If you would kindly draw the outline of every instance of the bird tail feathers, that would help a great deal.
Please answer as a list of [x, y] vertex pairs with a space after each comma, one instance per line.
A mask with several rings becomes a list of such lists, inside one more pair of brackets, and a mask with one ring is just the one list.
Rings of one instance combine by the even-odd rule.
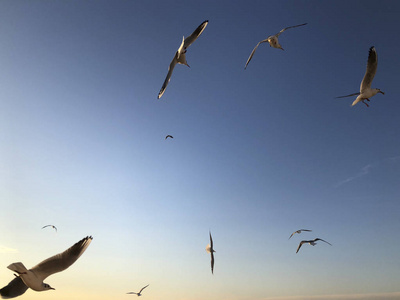
[[8, 266], [7, 268], [19, 274], [26, 273], [24, 272], [28, 271], [24, 265], [20, 262], [16, 262], [18, 263], [13, 263]]

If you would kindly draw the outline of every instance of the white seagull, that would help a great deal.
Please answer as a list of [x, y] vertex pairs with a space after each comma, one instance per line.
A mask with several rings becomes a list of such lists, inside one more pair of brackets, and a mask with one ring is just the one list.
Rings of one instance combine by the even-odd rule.
[[311, 232], [312, 230], [305, 229], [301, 229], [299, 230], [298, 230], [294, 232], [290, 235], [289, 240], [294, 234], [298, 233], [296, 234], [299, 234], [303, 231]]
[[211, 234], [211, 232], [209, 232], [210, 238], [210, 245], [209, 243], [206, 247], [206, 251], [211, 254], [211, 270], [213, 275], [214, 261], [214, 255], [213, 253], [217, 251], [214, 251], [213, 246], [213, 242]]
[[126, 294], [136, 294], [137, 296], [141, 296], [142, 294], [141, 293], [145, 288], [149, 286], [149, 284], [147, 285], [141, 289], [138, 293], [134, 292], [129, 292]]
[[303, 244], [307, 243], [313, 246], [314, 246], [316, 245], [316, 241], [322, 241], [332, 246], [330, 243], [322, 239], [318, 238], [317, 238], [313, 240], [304, 240], [300, 242], [298, 247], [296, 251], [297, 254], [299, 250]]
[[47, 277], [55, 273], [63, 271], [73, 264], [83, 253], [91, 243], [93, 237], [89, 236], [84, 238], [63, 252], [53, 256], [43, 261], [29, 270], [20, 262], [10, 264], [8, 268], [18, 274], [17, 278], [14, 278], [7, 286], [3, 287], [0, 291], [1, 298], [5, 299], [12, 298], [22, 295], [29, 288], [38, 291], [55, 290], [51, 286], [43, 282]]
[[288, 29], [306, 25], [308, 24], [306, 23], [298, 25], [297, 25], [284, 28], [281, 31], [274, 35], [269, 36], [268, 38], [261, 41], [257, 44], [251, 53], [246, 63], [245, 68], [246, 70], [246, 68], [253, 56], [256, 50], [261, 43], [263, 43], [268, 42], [270, 45], [270, 47], [277, 48], [283, 50], [284, 50], [279, 43], [278, 38], [281, 33]]
[[379, 93], [384, 94], [384, 92], [379, 89], [375, 88], [371, 89], [372, 82], [377, 70], [377, 66], [378, 62], [376, 49], [373, 45], [369, 50], [369, 52], [366, 72], [360, 86], [360, 92], [344, 96], [336, 97], [337, 98], [341, 98], [353, 96], [358, 95], [358, 96], [353, 102], [351, 106], [357, 105], [356, 104], [361, 101], [368, 107], [370, 106], [363, 100], [371, 101], [368, 99]]
[[56, 233], [57, 232], [57, 228], [53, 225], [46, 225], [41, 228], [43, 229], [47, 227], [53, 227], [51, 228], [55, 229]]
[[187, 38], [183, 38], [182, 42], [169, 66], [167, 75], [162, 87], [158, 95], [158, 99], [160, 99], [162, 95], [163, 95], [172, 75], [172, 72], [176, 64], [183, 64], [189, 67], [190, 67], [187, 63], [185, 55], [188, 47], [197, 39], [206, 27], [208, 23], [208, 19], [202, 23], [202, 24], [198, 26], [194, 32], [189, 36]]

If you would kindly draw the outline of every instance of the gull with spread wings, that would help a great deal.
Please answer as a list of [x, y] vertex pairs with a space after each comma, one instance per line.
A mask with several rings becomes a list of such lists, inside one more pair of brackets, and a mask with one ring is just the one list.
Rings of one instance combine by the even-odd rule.
[[360, 86], [360, 92], [344, 96], [336, 97], [337, 98], [341, 98], [353, 96], [358, 95], [356, 99], [353, 102], [351, 106], [357, 105], [356, 104], [361, 101], [368, 107], [370, 106], [364, 100], [371, 101], [368, 99], [379, 93], [384, 94], [384, 92], [379, 89], [375, 88], [371, 89], [372, 82], [377, 70], [378, 59], [376, 50], [373, 45], [369, 50], [369, 52], [366, 72]]
[[303, 24], [297, 25], [284, 28], [281, 31], [274, 35], [269, 36], [268, 38], [261, 41], [257, 44], [251, 53], [246, 63], [245, 68], [246, 69], [256, 50], [261, 43], [269, 42], [270, 47], [277, 48], [283, 50], [284, 50], [279, 43], [278, 36], [286, 30], [288, 29], [306, 25], [308, 24], [306, 23]]
[[294, 232], [290, 235], [289, 240], [294, 234], [298, 233], [296, 234], [299, 234], [303, 231], [311, 232], [313, 230], [304, 229], [300, 229]]
[[210, 240], [210, 245], [209, 243], [206, 247], [206, 251], [211, 254], [211, 269], [213, 275], [214, 263], [214, 254], [212, 253], [216, 252], [213, 248], [213, 242], [211, 234], [211, 232], [209, 232]]
[[134, 292], [129, 292], [126, 294], [136, 294], [138, 296], [142, 296], [141, 292], [147, 287], [149, 286], [149, 284], [147, 285], [141, 289], [138, 293]]
[[20, 262], [10, 264], [8, 268], [18, 274], [19, 276], [15, 275], [16, 277], [6, 286], [0, 289], [0, 294], [3, 299], [13, 298], [22, 295], [29, 288], [38, 291], [55, 290], [51, 286], [43, 282], [47, 277], [55, 273], [63, 271], [72, 265], [85, 251], [92, 241], [92, 237], [90, 236], [84, 238], [63, 252], [53, 256], [43, 261], [29, 270]]
[[317, 238], [313, 240], [304, 240], [300, 242], [298, 247], [296, 251], [297, 254], [302, 245], [306, 243], [307, 244], [311, 244], [309, 245], [315, 246], [317, 241], [322, 241], [332, 246], [330, 243], [322, 239], [318, 238]]
[[189, 67], [186, 60], [186, 56], [187, 49], [201, 34], [206, 27], [208, 23], [208, 19], [202, 23], [202, 24], [198, 26], [194, 32], [189, 36], [187, 38], [183, 38], [182, 42], [175, 55], [169, 66], [167, 75], [162, 87], [158, 95], [158, 99], [162, 98], [161, 97], [164, 93], [169, 82], [170, 81], [173, 70], [176, 64], [181, 64], [185, 65]]

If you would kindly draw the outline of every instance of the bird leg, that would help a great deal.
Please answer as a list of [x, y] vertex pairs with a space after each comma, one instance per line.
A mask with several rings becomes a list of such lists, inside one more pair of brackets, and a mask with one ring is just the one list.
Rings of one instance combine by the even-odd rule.
[[370, 101], [369, 99], [365, 99], [361, 101], [368, 107], [370, 106], [365, 102], [364, 103], [365, 100]]

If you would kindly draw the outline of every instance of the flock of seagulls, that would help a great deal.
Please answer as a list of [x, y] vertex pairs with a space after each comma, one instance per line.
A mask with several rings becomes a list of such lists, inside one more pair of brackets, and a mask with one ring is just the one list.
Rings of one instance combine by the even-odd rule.
[[[353, 106], [361, 101], [368, 107], [370, 106], [364, 100], [370, 101], [370, 98], [378, 93], [385, 94], [379, 89], [375, 88], [371, 88], [372, 81], [376, 73], [378, 61], [376, 49], [372, 46], [369, 51], [369, 54], [366, 72], [360, 86], [360, 92], [344, 96], [336, 97], [337, 98], [343, 98], [358, 95], [358, 96], [351, 106]], [[172, 72], [176, 64], [182, 64], [188, 66], [186, 59], [187, 48], [199, 37], [206, 27], [209, 21], [206, 20], [196, 28], [194, 32], [188, 38], [183, 38], [182, 42], [169, 66], [166, 78], [158, 95], [158, 100], [162, 97], [171, 78]], [[269, 36], [268, 38], [258, 42], [252, 51], [245, 65], [245, 70], [253, 57], [259, 45], [263, 43], [268, 42], [271, 47], [284, 50], [280, 44], [278, 38], [282, 33], [288, 29], [294, 28], [307, 25], [307, 23], [286, 27], [274, 35]]]
[[[29, 270], [20, 262], [10, 264], [8, 268], [14, 272], [16, 277], [6, 286], [0, 289], [1, 298], [5, 299], [17, 297], [25, 293], [28, 288], [37, 291], [55, 290], [48, 284], [43, 282], [47, 277], [55, 273], [63, 271], [70, 267], [85, 251], [92, 241], [92, 236], [87, 236], [63, 252], [53, 256], [43, 261]], [[375, 47], [370, 47], [366, 72], [360, 86], [360, 92], [336, 98], [343, 98], [357, 95], [357, 98], [353, 101], [352, 106], [362, 101], [368, 108], [369, 106], [365, 101], [370, 101], [370, 98], [378, 93], [385, 94], [379, 89], [370, 87], [377, 70], [378, 59]], [[171, 78], [171, 76], [176, 64], [181, 64], [189, 66], [186, 60], [186, 56], [187, 48], [202, 34], [208, 23], [208, 19], [196, 28], [192, 34], [186, 38], [183, 37], [182, 42], [169, 66], [167, 75], [158, 95], [158, 100], [162, 97]], [[245, 70], [253, 57], [259, 45], [263, 43], [268, 42], [271, 47], [284, 50], [280, 44], [278, 38], [283, 32], [289, 29], [307, 25], [307, 23], [297, 25], [284, 28], [276, 34], [272, 35], [258, 43], [252, 51], [245, 65]], [[210, 241], [206, 248], [211, 257], [211, 272], [213, 275], [214, 267], [214, 251], [212, 235], [210, 230], [209, 235]], [[316, 238], [312, 240], [302, 240], [299, 244], [296, 253], [298, 253], [303, 244], [308, 244], [315, 246], [317, 241], [321, 241], [333, 246], [330, 243], [320, 238]], [[313, 231], [308, 229], [298, 229], [290, 235], [289, 240], [293, 235]], [[142, 288], [137, 292], [129, 292], [126, 294], [134, 294], [141, 296], [143, 290], [149, 286], [149, 284]], [[41, 228], [52, 227], [57, 233], [57, 228], [53, 225], [49, 224]], [[173, 135], [166, 135], [165, 140], [169, 138], [173, 139]]]

